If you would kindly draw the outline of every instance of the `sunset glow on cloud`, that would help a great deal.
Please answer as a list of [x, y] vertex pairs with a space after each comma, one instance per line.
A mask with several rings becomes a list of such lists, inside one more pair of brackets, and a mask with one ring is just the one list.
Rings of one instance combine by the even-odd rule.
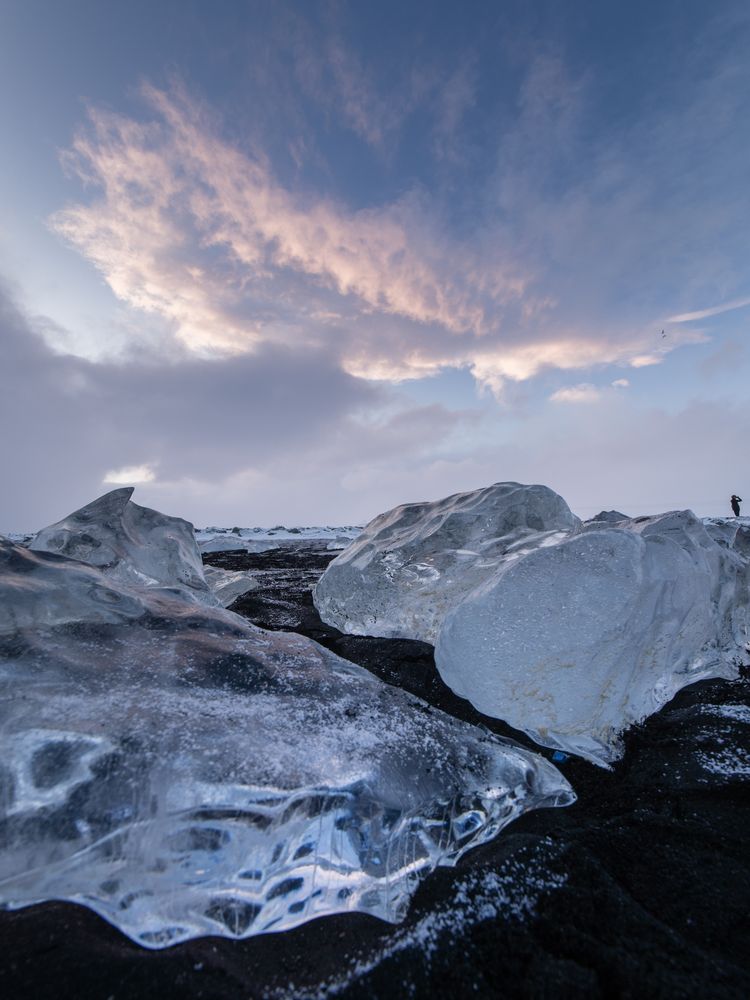
[[[164, 319], [188, 348], [202, 354], [249, 352], [260, 342], [317, 344], [322, 337], [339, 353], [344, 369], [360, 377], [394, 381], [425, 377], [452, 366], [470, 370], [480, 384], [499, 394], [506, 380], [527, 380], [546, 367], [585, 369], [597, 365], [658, 363], [666, 352], [696, 337], [688, 331], [650, 355], [643, 354], [654, 335], [620, 330], [570, 334], [557, 326], [553, 302], [539, 299], [513, 261], [513, 242], [498, 229], [499, 254], [485, 261], [475, 248], [452, 237], [422, 199], [406, 195], [396, 202], [354, 211], [330, 199], [292, 194], [276, 181], [267, 158], [240, 151], [221, 138], [210, 108], [197, 105], [180, 86], [167, 93], [146, 85], [143, 94], [152, 116], [142, 122], [94, 109], [63, 161], [97, 195], [56, 212], [50, 225], [99, 270], [118, 299], [132, 307]], [[386, 342], [367, 320], [374, 315], [389, 316], [402, 323]]]
[[454, 334], [482, 334], [490, 328], [489, 310], [522, 293], [522, 279], [496, 270], [482, 271], [480, 262], [467, 260], [470, 251], [457, 245], [442, 249], [430, 232], [430, 221], [408, 199], [380, 208], [350, 211], [328, 200], [295, 198], [274, 180], [268, 163], [234, 149], [215, 135], [204, 109], [197, 108], [184, 93], [170, 94], [147, 87], [144, 95], [159, 118], [144, 124], [92, 109], [89, 130], [80, 133], [66, 162], [81, 178], [102, 190], [102, 197], [58, 212], [51, 225], [99, 269], [119, 299], [175, 322], [178, 335], [192, 348], [246, 349], [259, 339], [277, 340], [276, 319], [242, 319], [242, 306], [260, 303], [285, 273], [309, 279], [296, 294], [294, 321], [311, 314], [321, 286], [354, 303], [341, 305], [356, 313], [382, 312], [426, 324], [435, 324]]

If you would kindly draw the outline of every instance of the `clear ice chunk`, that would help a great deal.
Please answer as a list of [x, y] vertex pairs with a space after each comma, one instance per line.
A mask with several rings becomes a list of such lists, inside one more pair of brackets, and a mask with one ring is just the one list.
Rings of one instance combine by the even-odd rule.
[[596, 522], [550, 546], [536, 546], [519, 559], [503, 559], [495, 574], [446, 615], [435, 649], [436, 666], [447, 684], [486, 715], [499, 717], [545, 746], [577, 754], [605, 767], [622, 755], [622, 731], [662, 708], [682, 687], [707, 678], [734, 678], [746, 652], [750, 605], [750, 562], [743, 553], [743, 533], [704, 524], [688, 510], [606, 524]]
[[258, 582], [253, 571], [233, 571], [211, 566], [204, 566], [204, 578], [221, 607], [228, 607], [239, 597], [258, 587]]
[[132, 501], [133, 487], [124, 487], [105, 494], [56, 523], [41, 530], [28, 545], [33, 550], [64, 555], [98, 568], [110, 579], [131, 585], [180, 588], [187, 598], [211, 604], [218, 604], [204, 577], [202, 562], [193, 526], [186, 520], [143, 507]]
[[434, 643], [436, 666], [446, 684], [487, 716], [500, 718], [544, 746], [580, 755], [603, 767], [622, 756], [622, 731], [660, 709], [683, 686], [708, 677], [733, 678], [746, 653], [750, 615], [750, 530], [736, 519], [701, 521], [690, 511], [673, 511], [651, 517], [629, 518], [617, 511], [603, 511], [584, 525], [572, 514], [563, 499], [546, 487], [502, 483], [428, 503], [406, 505], [377, 516], [328, 567], [315, 588], [315, 602], [322, 619], [348, 633], [415, 638]]
[[507, 482], [453, 495], [436, 501], [402, 505], [375, 517], [339, 556], [330, 563], [314, 589], [314, 601], [322, 620], [349, 634], [414, 638], [435, 644], [443, 619], [465, 596], [493, 575], [501, 558], [529, 543], [536, 544], [543, 538], [553, 539], [580, 529], [581, 523], [558, 494], [544, 486]]
[[420, 878], [437, 865], [450, 865], [528, 809], [572, 803], [575, 795], [562, 775], [545, 759], [434, 709], [299, 635], [261, 631], [229, 611], [188, 600], [183, 589], [127, 584], [77, 560], [0, 542], [0, 904], [13, 909], [54, 898], [86, 904], [143, 947], [160, 948], [204, 934], [240, 938], [289, 928], [321, 915], [360, 910], [389, 921], [399, 921]]

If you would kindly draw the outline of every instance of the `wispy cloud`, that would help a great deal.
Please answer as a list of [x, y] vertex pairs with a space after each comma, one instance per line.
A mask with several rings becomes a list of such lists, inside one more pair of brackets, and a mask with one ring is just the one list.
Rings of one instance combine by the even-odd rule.
[[[95, 264], [119, 298], [140, 309], [161, 314], [174, 323], [177, 335], [193, 348], [245, 349], [262, 339], [275, 339], [294, 289], [285, 286], [280, 310], [269, 316], [264, 300], [279, 275], [289, 274], [306, 279], [308, 296], [319, 299], [321, 288], [358, 301], [358, 310], [388, 313], [420, 323], [434, 323], [453, 333], [481, 333], [488, 325], [488, 299], [498, 304], [519, 294], [524, 284], [512, 271], [486, 273], [465, 247], [448, 269], [440, 238], [410, 199], [382, 208], [353, 212], [329, 200], [297, 197], [276, 182], [264, 157], [247, 155], [218, 138], [207, 113], [181, 93], [170, 94], [147, 87], [145, 93], [160, 119], [144, 125], [108, 112], [91, 110], [91, 130], [79, 134], [67, 162], [84, 180], [101, 188], [104, 197], [57, 212], [52, 226]], [[255, 298], [256, 314], [250, 319], [242, 305]], [[296, 304], [295, 319], [304, 307]], [[482, 294], [489, 283], [491, 295]]]
[[742, 298], [716, 306], [701, 310], [681, 314], [670, 317], [667, 321], [669, 323], [685, 323], [699, 320], [721, 314], [730, 311], [746, 307], [750, 305], [750, 298]]
[[588, 383], [582, 383], [574, 386], [562, 388], [556, 391], [549, 396], [550, 400], [554, 402], [567, 403], [590, 403], [597, 402], [601, 397], [601, 392], [595, 385]]
[[460, 163], [464, 157], [464, 151], [457, 138], [463, 120], [467, 112], [476, 104], [477, 68], [472, 58], [465, 58], [462, 62], [441, 85], [435, 97], [436, 115], [433, 142], [433, 148], [438, 159]]

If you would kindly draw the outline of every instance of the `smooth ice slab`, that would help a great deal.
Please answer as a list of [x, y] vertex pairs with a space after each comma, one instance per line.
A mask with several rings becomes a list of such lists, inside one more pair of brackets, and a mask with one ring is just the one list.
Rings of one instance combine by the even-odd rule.
[[315, 588], [314, 601], [322, 619], [344, 632], [365, 635], [414, 638], [434, 643], [445, 614], [493, 573], [502, 557], [525, 546], [532, 538], [536, 544], [579, 529], [581, 522], [573, 515], [563, 499], [547, 487], [500, 483], [482, 489], [458, 494], [434, 502], [403, 505], [376, 517], [325, 571]]
[[592, 522], [582, 533], [502, 558], [494, 574], [446, 615], [436, 646], [436, 663], [445, 683], [487, 715], [500, 717], [544, 745], [578, 754], [605, 765], [621, 755], [620, 735], [625, 728], [658, 710], [683, 686], [708, 677], [734, 678], [746, 649], [749, 601], [747, 539], [737, 526], [713, 524], [709, 530], [688, 510], [612, 523]]
[[401, 918], [419, 878], [438, 864], [452, 864], [468, 849], [491, 838], [516, 816], [533, 807], [569, 804], [575, 798], [565, 779], [545, 759], [443, 714], [298, 635], [263, 632], [233, 614], [189, 600], [181, 589], [125, 584], [84, 563], [0, 541], [0, 902], [14, 908], [49, 899], [71, 900], [91, 907], [140, 944], [156, 948], [201, 935], [239, 937], [289, 928], [319, 915], [360, 910], [393, 922]]

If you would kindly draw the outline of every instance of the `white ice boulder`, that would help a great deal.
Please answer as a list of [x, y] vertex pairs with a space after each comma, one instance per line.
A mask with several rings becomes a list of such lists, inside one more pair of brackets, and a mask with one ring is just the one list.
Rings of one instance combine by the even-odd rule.
[[482, 489], [461, 493], [434, 502], [416, 503], [400, 506], [373, 519], [360, 534], [327, 568], [314, 590], [314, 601], [322, 619], [349, 634], [415, 638], [434, 643], [444, 615], [495, 572], [499, 561], [510, 552], [521, 550], [533, 539], [534, 545], [580, 529], [581, 523], [561, 497], [545, 486], [499, 483]]
[[120, 582], [148, 586], [182, 588], [190, 598], [213, 604], [214, 599], [204, 576], [202, 562], [192, 526], [188, 521], [137, 505], [131, 499], [133, 488], [127, 487], [109, 492], [38, 533], [28, 547], [34, 551], [60, 554], [100, 569], [107, 577]]
[[579, 534], [501, 558], [491, 575], [446, 614], [436, 645], [436, 665], [446, 683], [487, 715], [501, 718], [541, 744], [578, 754], [602, 765], [620, 757], [623, 729], [660, 709], [681, 687], [707, 677], [735, 677], [747, 642], [748, 604], [748, 560], [742, 552], [743, 539], [719, 527], [712, 533], [723, 537], [721, 544], [689, 510], [608, 524], [592, 523]]
[[575, 798], [566, 779], [544, 758], [444, 714], [299, 635], [264, 632], [230, 612], [191, 601], [182, 589], [126, 584], [81, 561], [0, 542], [0, 907], [13, 909], [49, 900], [68, 900], [90, 907], [140, 944], [155, 949], [203, 935], [236, 937], [287, 929], [326, 914], [362, 911], [392, 922], [401, 919], [421, 877], [438, 865], [453, 865], [469, 848], [487, 841], [521, 813], [538, 806], [566, 805]]

